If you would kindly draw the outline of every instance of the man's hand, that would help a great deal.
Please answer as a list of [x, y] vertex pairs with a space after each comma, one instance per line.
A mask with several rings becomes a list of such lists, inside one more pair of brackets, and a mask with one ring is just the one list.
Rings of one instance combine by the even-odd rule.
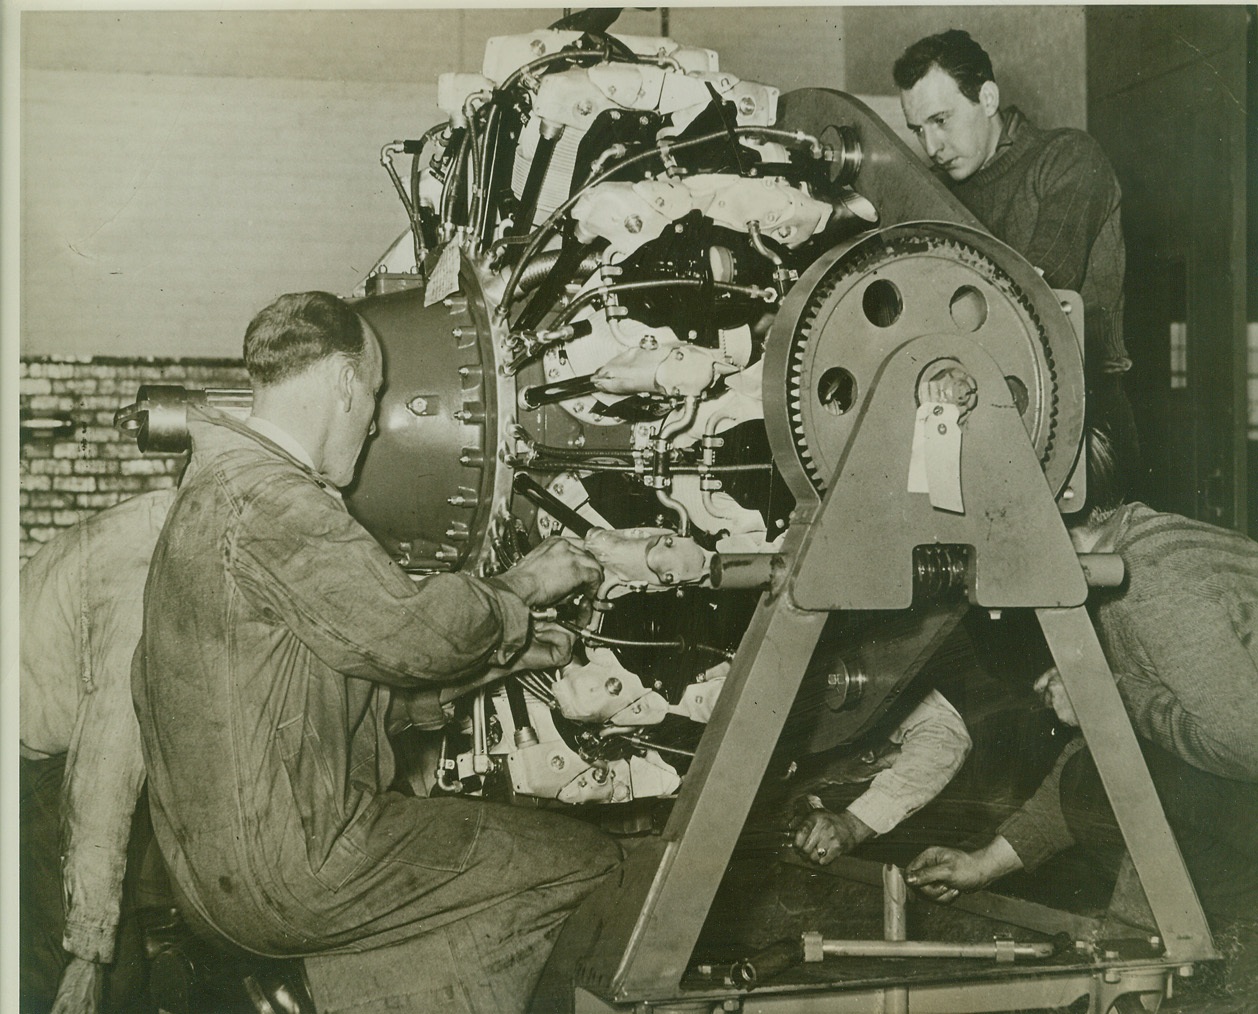
[[545, 540], [532, 550], [518, 564], [495, 578], [531, 607], [548, 606], [565, 598], [577, 590], [594, 593], [602, 582], [603, 570], [595, 558], [570, 540], [555, 536]]
[[1034, 682], [1034, 689], [1042, 698], [1046, 706], [1052, 709], [1060, 721], [1073, 727], [1079, 727], [1079, 720], [1067, 694], [1058, 669], [1054, 667], [1043, 674]]
[[528, 670], [554, 668], [567, 664], [571, 659], [576, 639], [576, 635], [564, 627], [557, 624], [543, 621], [534, 621], [532, 635], [524, 651], [513, 661], [509, 671], [516, 672]]
[[938, 846], [928, 848], [916, 857], [906, 868], [906, 882], [934, 901], [945, 903], [955, 900], [959, 893], [979, 890], [1000, 877], [1023, 868], [1021, 860], [1003, 837], [998, 836], [987, 846], [974, 852]]
[[73, 955], [62, 977], [51, 1014], [96, 1014], [101, 1006], [104, 965]]
[[838, 814], [822, 809], [814, 809], [809, 813], [796, 819], [791, 826], [795, 833], [793, 845], [804, 857], [819, 865], [827, 865], [835, 860], [838, 856], [850, 851], [873, 834], [873, 830], [848, 811]]

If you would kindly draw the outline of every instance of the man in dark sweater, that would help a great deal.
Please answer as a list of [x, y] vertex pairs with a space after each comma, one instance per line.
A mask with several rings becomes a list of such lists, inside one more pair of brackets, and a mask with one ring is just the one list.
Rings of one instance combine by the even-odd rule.
[[1123, 286], [1125, 254], [1119, 216], [1120, 190], [1111, 165], [1095, 139], [1076, 129], [1043, 130], [1034, 125], [1015, 107], [1002, 108], [989, 54], [963, 30], [951, 30], [914, 42], [897, 61], [893, 71], [907, 125], [914, 132], [939, 173], [946, 175], [953, 193], [998, 238], [1026, 257], [1053, 287], [1080, 292], [1084, 304], [1086, 356], [1090, 393], [1123, 397], [1119, 378], [1131, 367], [1123, 339]]

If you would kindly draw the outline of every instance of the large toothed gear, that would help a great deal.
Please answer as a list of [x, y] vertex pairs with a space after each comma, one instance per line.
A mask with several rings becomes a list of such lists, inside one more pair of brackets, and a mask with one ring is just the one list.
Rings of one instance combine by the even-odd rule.
[[[775, 324], [766, 353], [765, 384], [766, 416], [777, 462], [796, 497], [823, 494], [861, 417], [861, 407], [891, 351], [923, 335], [956, 334], [978, 342], [1000, 365], [1010, 389], [1002, 393], [1019, 406], [1026, 428], [1054, 491], [1060, 491], [1071, 474], [1082, 429], [1083, 396], [1080, 342], [1056, 295], [1022, 259], [988, 235], [958, 225], [916, 223], [890, 228], [828, 253], [809, 269], [789, 296]], [[911, 416], [913, 392], [906, 392], [906, 410]]]

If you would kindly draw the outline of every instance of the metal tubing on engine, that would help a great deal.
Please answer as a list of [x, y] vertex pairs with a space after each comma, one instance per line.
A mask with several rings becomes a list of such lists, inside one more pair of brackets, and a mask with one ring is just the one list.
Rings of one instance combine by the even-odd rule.
[[549, 168], [555, 148], [565, 129], [564, 124], [553, 124], [543, 119], [540, 123], [539, 138], [536, 149], [523, 189], [515, 216], [515, 221], [506, 234], [511, 235], [526, 234], [532, 230], [544, 178]]
[[769, 553], [725, 553], [714, 555], [710, 568], [711, 585], [715, 589], [746, 589], [769, 588], [774, 586], [780, 574], [784, 573], [785, 561], [781, 555]]
[[593, 374], [587, 374], [526, 388], [520, 395], [520, 403], [527, 410], [534, 410], [542, 406], [592, 394], [598, 392], [598, 387], [593, 378]]

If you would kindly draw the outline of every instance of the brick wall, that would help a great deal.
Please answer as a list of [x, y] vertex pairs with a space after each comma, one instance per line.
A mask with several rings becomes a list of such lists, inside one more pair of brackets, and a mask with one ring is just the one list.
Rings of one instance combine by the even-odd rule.
[[37, 357], [22, 360], [20, 371], [21, 449], [20, 454], [20, 554], [23, 562], [59, 531], [85, 515], [139, 493], [173, 485], [184, 463], [185, 455], [141, 455], [133, 437], [113, 429], [113, 416], [116, 409], [133, 402], [139, 386], [150, 382], [195, 388], [247, 388], [248, 378], [239, 360], [203, 359]]

